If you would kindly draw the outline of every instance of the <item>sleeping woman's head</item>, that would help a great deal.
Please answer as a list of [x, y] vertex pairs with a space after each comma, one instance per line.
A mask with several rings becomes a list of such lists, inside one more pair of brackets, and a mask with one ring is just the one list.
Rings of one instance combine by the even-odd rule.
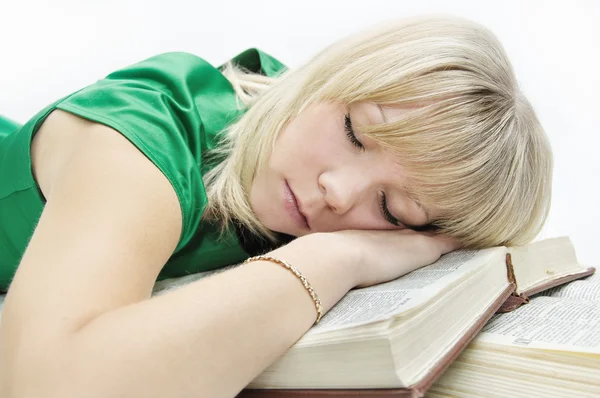
[[[431, 229], [456, 238], [469, 248], [524, 243], [535, 237], [547, 217], [551, 194], [552, 156], [549, 144], [530, 104], [519, 90], [512, 68], [502, 47], [493, 34], [481, 26], [459, 18], [437, 17], [406, 20], [385, 24], [346, 38], [326, 48], [301, 67], [271, 80], [263, 77], [268, 87], [248, 100], [248, 111], [225, 131], [228, 137], [227, 158], [208, 175], [209, 216], [226, 224], [235, 219], [257, 233], [271, 238], [273, 231], [298, 236], [310, 233], [351, 229]], [[261, 79], [229, 68], [225, 73], [240, 88], [250, 93]]]

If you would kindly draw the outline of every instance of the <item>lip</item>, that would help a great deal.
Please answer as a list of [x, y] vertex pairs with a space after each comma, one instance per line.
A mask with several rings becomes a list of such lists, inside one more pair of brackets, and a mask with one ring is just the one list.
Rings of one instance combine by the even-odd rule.
[[309, 220], [302, 212], [298, 201], [296, 197], [288, 183], [287, 180], [284, 180], [284, 206], [286, 211], [299, 227], [310, 230]]

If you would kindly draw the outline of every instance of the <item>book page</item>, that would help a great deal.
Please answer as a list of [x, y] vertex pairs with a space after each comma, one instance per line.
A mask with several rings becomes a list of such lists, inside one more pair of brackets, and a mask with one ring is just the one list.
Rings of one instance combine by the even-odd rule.
[[527, 347], [550, 350], [570, 351], [594, 354], [600, 354], [600, 277], [593, 275], [583, 280], [575, 281], [563, 286], [551, 289], [532, 298], [530, 303], [522, 306], [513, 312], [495, 315], [486, 325], [475, 341], [486, 342], [517, 347]]
[[538, 286], [542, 286], [560, 277], [583, 271], [586, 267], [581, 266], [578, 262], [575, 251], [571, 241], [568, 237], [560, 237], [535, 242], [524, 246], [510, 248], [515, 275], [517, 282], [517, 293], [525, 292]]
[[393, 281], [365, 288], [352, 290], [329, 311], [322, 319], [319, 324], [310, 329], [308, 334], [317, 334], [383, 320], [409, 311], [432, 299], [446, 289], [450, 288], [457, 281], [464, 278], [468, 274], [475, 271], [496, 256], [503, 258], [505, 251], [497, 248], [479, 251], [470, 251], [464, 250], [453, 252], [440, 258], [437, 262], [414, 271]]
[[588, 277], [571, 282], [567, 284], [555, 287], [540, 293], [534, 297], [545, 296], [577, 300], [592, 301], [596, 301], [600, 302], [600, 273], [597, 272]]

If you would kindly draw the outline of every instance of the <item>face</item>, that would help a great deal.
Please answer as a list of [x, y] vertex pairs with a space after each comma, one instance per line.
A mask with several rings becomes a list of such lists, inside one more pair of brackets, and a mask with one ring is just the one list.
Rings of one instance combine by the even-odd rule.
[[397, 156], [374, 141], [354, 131], [357, 126], [382, 123], [398, 117], [407, 110], [401, 108], [381, 107], [372, 103], [359, 103], [348, 106], [337, 103], [316, 103], [308, 107], [288, 123], [278, 137], [267, 168], [257, 173], [251, 187], [250, 203], [259, 220], [270, 230], [296, 236], [317, 232], [328, 232], [351, 229], [386, 230], [409, 228], [423, 226], [429, 223], [430, 214], [407, 195], [405, 174]]

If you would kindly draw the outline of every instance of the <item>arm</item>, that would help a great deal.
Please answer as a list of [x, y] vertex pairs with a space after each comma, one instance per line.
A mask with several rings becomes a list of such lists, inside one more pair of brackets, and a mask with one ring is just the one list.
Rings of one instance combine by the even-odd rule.
[[[176, 195], [165, 177], [121, 135], [107, 127], [80, 122], [73, 124], [57, 123], [56, 130], [44, 125], [36, 137], [45, 140], [40, 157], [46, 165], [37, 174], [47, 204], [7, 295], [0, 330], [0, 397], [146, 397], [181, 396], [232, 397], [296, 341], [314, 322], [316, 314], [312, 300], [297, 278], [278, 264], [255, 262], [193, 283], [161, 296], [149, 298], [155, 279], [176, 246], [181, 228], [181, 215]], [[352, 287], [389, 280], [435, 260], [443, 252], [451, 250], [451, 246], [440, 241], [405, 231], [346, 231], [338, 233], [314, 234], [301, 238], [269, 254], [289, 261], [304, 274], [318, 293], [326, 312]], [[77, 137], [73, 149], [52, 138], [58, 134], [70, 134], [74, 128]], [[364, 268], [362, 254], [377, 253]]]
[[[179, 202], [166, 178], [121, 135], [103, 126], [82, 126], [76, 148], [46, 170], [54, 170], [41, 185], [47, 198], [47, 204], [7, 296], [0, 333], [0, 395], [4, 397], [130, 396], [201, 396], [220, 397], [233, 396], [299, 338], [313, 323], [316, 315], [312, 301], [296, 277], [276, 264], [256, 262], [193, 284], [162, 296], [149, 299], [156, 276], [175, 248], [181, 229]], [[289, 261], [304, 273], [319, 294], [326, 311], [355, 284], [353, 273], [339, 261], [343, 255], [333, 247], [327, 235], [317, 235], [279, 249], [273, 254]]]

